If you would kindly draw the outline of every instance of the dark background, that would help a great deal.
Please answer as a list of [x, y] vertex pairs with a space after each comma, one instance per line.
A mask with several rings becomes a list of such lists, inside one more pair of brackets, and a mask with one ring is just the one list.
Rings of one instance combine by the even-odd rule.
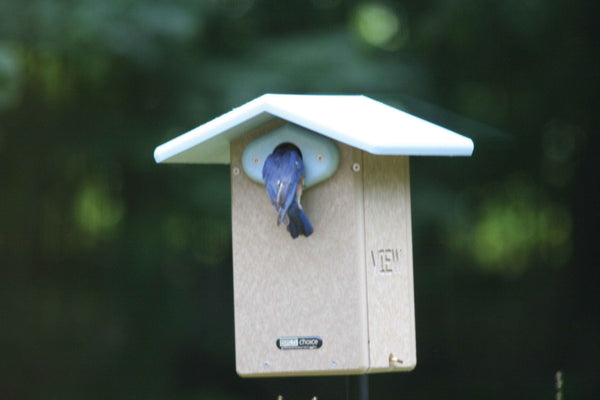
[[412, 373], [369, 376], [372, 399], [484, 398], [489, 399], [550, 399], [555, 396], [556, 372], [561, 371], [565, 399], [592, 399], [600, 393], [600, 339], [598, 231], [598, 13], [593, 1], [552, 0], [428, 0], [396, 1], [308, 0], [136, 1], [114, 0], [0, 0], [0, 399], [275, 399], [279, 393], [287, 399], [336, 399], [345, 397], [345, 378], [242, 379], [236, 376], [234, 361], [229, 172], [227, 166], [155, 165], [152, 155], [154, 147], [264, 93], [362, 93], [472, 137], [476, 148], [472, 158], [412, 157], [411, 165], [418, 366]]

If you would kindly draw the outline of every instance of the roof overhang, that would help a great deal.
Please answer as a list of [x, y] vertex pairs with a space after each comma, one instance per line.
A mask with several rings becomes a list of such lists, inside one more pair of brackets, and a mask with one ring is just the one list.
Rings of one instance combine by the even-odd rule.
[[308, 95], [266, 94], [247, 103], [157, 147], [153, 153], [157, 163], [221, 163], [228, 164], [230, 160], [229, 145], [230, 141], [257, 127], [279, 118], [308, 129], [332, 139], [377, 155], [468, 156], [472, 154], [474, 147], [472, 140], [447, 129], [382, 103], [361, 95]]

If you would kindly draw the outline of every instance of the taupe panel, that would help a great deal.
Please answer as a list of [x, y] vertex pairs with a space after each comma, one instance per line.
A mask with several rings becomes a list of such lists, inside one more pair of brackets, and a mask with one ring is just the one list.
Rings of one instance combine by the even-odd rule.
[[[276, 225], [276, 213], [269, 200], [264, 186], [251, 181], [244, 173], [241, 163], [242, 152], [247, 143], [274, 127], [270, 126], [256, 129], [231, 143], [232, 211], [236, 356], [237, 371], [241, 376], [364, 373], [369, 367], [367, 321], [362, 174], [352, 171], [352, 164], [361, 161], [361, 151], [339, 143], [340, 163], [338, 172], [330, 179], [306, 191], [301, 200], [314, 229], [312, 236], [292, 239], [285, 227]], [[276, 347], [276, 339], [290, 336], [320, 336], [324, 342], [321, 348], [308, 350], [281, 350]]]
[[375, 156], [368, 153], [363, 153], [365, 224], [365, 240], [367, 279], [370, 362], [369, 372], [383, 372], [393, 370], [409, 370], [415, 367], [416, 360], [412, 251], [409, 163], [408, 156]]

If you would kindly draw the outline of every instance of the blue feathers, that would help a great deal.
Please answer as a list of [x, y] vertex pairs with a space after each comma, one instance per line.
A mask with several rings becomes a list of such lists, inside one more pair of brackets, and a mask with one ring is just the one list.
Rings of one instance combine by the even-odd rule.
[[310, 222], [301, 207], [299, 201], [294, 201], [291, 205], [288, 211], [289, 223], [287, 228], [293, 238], [297, 237], [301, 234], [308, 236], [313, 233], [313, 228]]
[[284, 224], [294, 239], [301, 234], [308, 236], [313, 232], [312, 226], [301, 206], [300, 201], [302, 191], [304, 168], [301, 154], [299, 149], [291, 143], [283, 143], [275, 148], [272, 154], [267, 157], [264, 164], [262, 172], [268, 195], [277, 212], [277, 225]]

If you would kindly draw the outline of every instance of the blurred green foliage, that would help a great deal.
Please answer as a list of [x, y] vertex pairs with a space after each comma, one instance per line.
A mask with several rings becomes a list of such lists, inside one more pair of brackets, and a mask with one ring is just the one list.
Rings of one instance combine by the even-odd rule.
[[267, 399], [282, 394], [287, 398], [343, 398], [345, 385], [341, 378], [304, 378], [240, 380], [234, 370], [229, 173], [226, 166], [154, 165], [153, 147], [266, 92], [363, 93], [474, 138], [477, 149], [470, 159], [413, 158], [411, 168], [419, 367], [412, 373], [371, 376], [372, 398], [551, 398], [556, 371], [562, 371], [565, 398], [590, 398], [600, 391], [597, 376], [600, 345], [598, 246], [592, 242], [598, 227], [598, 165], [596, 131], [598, 127], [598, 11], [593, 2], [464, 0], [396, 1], [323, 0], [290, 2], [275, 0], [79, 0], [0, 0], [0, 371], [0, 399], [190, 398]]

